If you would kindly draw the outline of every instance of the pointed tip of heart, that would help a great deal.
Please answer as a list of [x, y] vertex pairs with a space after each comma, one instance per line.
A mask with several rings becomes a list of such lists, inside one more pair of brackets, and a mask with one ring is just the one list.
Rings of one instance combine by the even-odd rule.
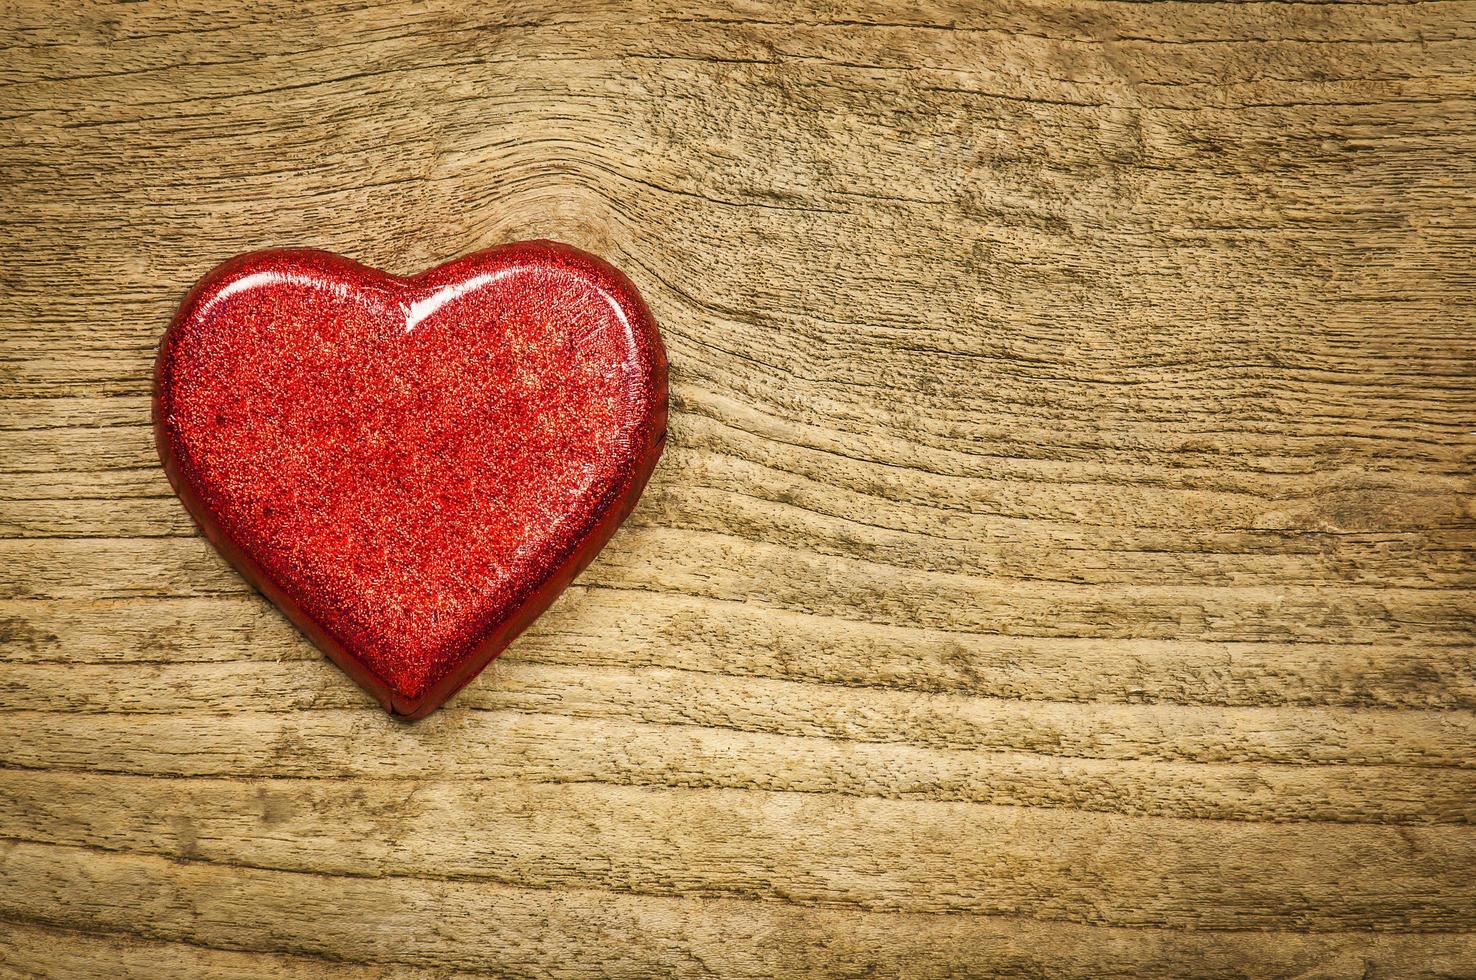
[[442, 702], [424, 696], [417, 698], [407, 698], [395, 694], [387, 708], [389, 714], [398, 721], [410, 722], [422, 719], [436, 710], [441, 706]]

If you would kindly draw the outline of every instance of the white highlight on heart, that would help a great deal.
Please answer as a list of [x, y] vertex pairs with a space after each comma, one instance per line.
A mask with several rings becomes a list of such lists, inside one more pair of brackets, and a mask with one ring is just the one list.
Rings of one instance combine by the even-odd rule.
[[347, 298], [349, 294], [348, 286], [335, 282], [327, 283], [309, 276], [295, 273], [276, 271], [262, 271], [245, 276], [231, 282], [212, 296], [196, 315], [203, 317], [208, 315], [213, 308], [234, 295], [262, 287], [285, 283], [306, 288], [326, 289], [342, 298]]
[[410, 333], [422, 322], [450, 303], [470, 292], [492, 284], [520, 270], [515, 266], [492, 273], [482, 273], [459, 282], [440, 287], [428, 296], [404, 306], [405, 332]]
[[[404, 318], [404, 332], [410, 333], [423, 322], [451, 303], [467, 294], [525, 270], [523, 266], [512, 266], [490, 273], [481, 273], [462, 281], [441, 286], [424, 298], [400, 305]], [[233, 281], [209, 299], [198, 315], [207, 316], [211, 309], [233, 296], [261, 287], [284, 284], [316, 289], [325, 289], [341, 298], [350, 298], [353, 294], [345, 283], [327, 281], [307, 275], [274, 270], [254, 273]], [[603, 287], [595, 285], [595, 290], [608, 305], [625, 331], [628, 344], [634, 344], [634, 329], [619, 301]]]

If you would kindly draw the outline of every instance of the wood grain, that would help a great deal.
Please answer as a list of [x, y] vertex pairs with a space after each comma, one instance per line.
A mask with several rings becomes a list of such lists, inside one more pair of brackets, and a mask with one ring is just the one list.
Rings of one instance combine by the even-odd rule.
[[[1464, 3], [828, 3], [712, 5], [395, 2], [54, 4], [11, 0], [0, 21], [0, 709], [0, 976], [576, 977], [713, 976], [1476, 976], [1476, 6]], [[632, 521], [547, 616], [445, 710], [411, 727], [389, 720], [215, 557], [170, 494], [151, 447], [148, 395], [155, 343], [184, 290], [214, 263], [248, 248], [311, 243], [400, 273], [527, 236], [555, 237], [604, 254], [634, 277], [661, 322], [671, 356], [674, 412], [669, 450]]]

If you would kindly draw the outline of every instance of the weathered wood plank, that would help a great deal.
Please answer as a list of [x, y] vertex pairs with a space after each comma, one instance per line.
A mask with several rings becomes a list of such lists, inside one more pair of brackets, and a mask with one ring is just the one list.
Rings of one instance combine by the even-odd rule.
[[[507, 661], [595, 667], [674, 668], [717, 674], [920, 691], [968, 693], [1033, 701], [1254, 705], [1338, 705], [1354, 707], [1476, 708], [1476, 677], [1466, 645], [1171, 640], [1008, 637], [876, 624], [649, 591], [632, 600], [627, 590], [574, 585], [507, 656]], [[146, 665], [235, 661], [322, 662], [321, 656], [272, 609], [248, 594], [216, 597], [97, 600], [0, 600], [0, 624], [5, 628], [0, 663], [130, 663]], [[206, 699], [228, 693], [211, 690], [196, 693]]]
[[366, 714], [361, 708], [257, 713], [87, 714], [14, 711], [8, 718], [26, 729], [26, 739], [13, 746], [0, 746], [0, 765], [184, 776], [261, 776], [393, 778], [404, 773], [460, 779], [521, 776], [531, 782], [599, 781], [638, 786], [745, 788], [895, 799], [912, 798], [1226, 820], [1250, 820], [1469, 824], [1476, 820], [1476, 769], [1421, 766], [1222, 764], [1099, 759], [1012, 751], [983, 752], [702, 727], [514, 712], [454, 711], [407, 734], [396, 722]]
[[[1154, 924], [1211, 929], [1275, 928], [1288, 918], [1314, 929], [1460, 929], [1476, 907], [1476, 882], [1455, 880], [1447, 869], [1476, 863], [1476, 837], [1466, 828], [1410, 828], [1397, 837], [1380, 828], [1276, 825], [1227, 821], [1164, 821], [1040, 810], [738, 790], [653, 790], [583, 783], [541, 786], [500, 778], [468, 784], [421, 780], [169, 780], [167, 786], [139, 777], [1, 771], [0, 837], [244, 866], [316, 873], [489, 881], [545, 889], [589, 887], [644, 894], [733, 896], [882, 911], [979, 912], [1126, 926]], [[1421, 896], [1417, 904], [1388, 900], [1394, 883], [1404, 894]]]
[[[621, 531], [617, 544], [582, 576], [586, 585], [641, 591], [678, 592], [718, 601], [752, 603], [780, 609], [891, 626], [915, 625], [966, 634], [1014, 631], [1014, 635], [1176, 638], [1189, 632], [1208, 640], [1461, 643], [1471, 638], [1476, 591], [1347, 583], [1336, 589], [1296, 584], [1193, 585], [1024, 581], [905, 568], [860, 558], [816, 554], [785, 542], [756, 541], [724, 532], [681, 532], [637, 525]], [[115, 538], [103, 549], [94, 540], [62, 539], [0, 539], [0, 589], [17, 598], [88, 599], [246, 595], [250, 588], [199, 538]]]
[[[13, 844], [0, 871], [0, 883], [26, 882], [27, 889], [0, 888], [0, 912], [57, 927], [118, 931], [166, 941], [184, 936], [207, 945], [412, 965], [442, 966], [449, 962], [512, 976], [787, 975], [852, 976], [869, 972], [921, 977], [966, 973], [1097, 976], [1103, 959], [1113, 964], [1107, 975], [1167, 974], [1188, 963], [1204, 976], [1231, 977], [1262, 969], [1286, 975], [1320, 969], [1336, 973], [1386, 967], [1392, 975], [1429, 976], [1467, 972], [1476, 957], [1469, 935], [1422, 935], [1253, 933], [1105, 928], [997, 917], [864, 912], [723, 899], [681, 899], [584, 890], [545, 891], [454, 880], [426, 881], [284, 873], [33, 844]], [[261, 908], [291, 909], [295, 913], [264, 922]], [[111, 895], [107, 903], [86, 902], [84, 895]]]
[[[1476, 7], [1459, 2], [1359, 3], [644, 4], [411, 2], [63, 5], [18, 0], [0, 25], [0, 279], [0, 976], [1466, 976], [1476, 968], [1476, 283]], [[605, 254], [634, 277], [660, 320], [673, 366], [671, 446], [631, 523], [549, 614], [443, 712], [413, 727], [386, 719], [199, 540], [157, 468], [149, 425], [150, 370], [159, 333], [188, 286], [213, 263], [249, 248], [312, 243], [403, 273], [502, 241], [547, 235]]]
[[0, 921], [0, 977], [28, 978], [43, 977], [64, 980], [81, 976], [104, 976], [116, 978], [195, 978], [204, 976], [226, 980], [259, 980], [264, 976], [294, 980], [320, 977], [366, 980], [400, 977], [422, 980], [479, 976], [470, 972], [423, 969], [401, 964], [389, 965], [348, 964], [328, 958], [216, 949], [191, 943], [152, 941], [114, 932], [94, 933], [12, 921]]
[[[543, 664], [508, 657], [457, 699], [458, 708], [614, 719], [985, 752], [1016, 750], [1065, 757], [1231, 763], [1400, 766], [1475, 769], [1476, 713], [1465, 711], [1398, 711], [1324, 707], [1239, 707], [1051, 702], [812, 683], [662, 668], [641, 669]], [[363, 691], [344, 685], [332, 666], [316, 658], [286, 664], [223, 662], [92, 665], [72, 663], [15, 664], [0, 677], [0, 692], [8, 709], [75, 713], [159, 714], [232, 711], [297, 713], [305, 710], [349, 708], [367, 703]]]

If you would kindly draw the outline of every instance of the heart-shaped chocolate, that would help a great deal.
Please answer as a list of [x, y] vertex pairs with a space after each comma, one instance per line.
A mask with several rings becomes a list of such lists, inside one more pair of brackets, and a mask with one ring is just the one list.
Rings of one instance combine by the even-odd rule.
[[569, 246], [532, 241], [475, 253], [407, 280], [320, 250], [277, 250], [243, 255], [212, 270], [189, 294], [160, 344], [153, 409], [158, 450], [172, 484], [202, 531], [242, 574], [393, 714], [415, 719], [432, 711], [465, 684], [539, 615], [599, 551], [634, 506], [663, 448], [667, 415], [666, 361], [655, 323], [630, 281], [607, 263]]

